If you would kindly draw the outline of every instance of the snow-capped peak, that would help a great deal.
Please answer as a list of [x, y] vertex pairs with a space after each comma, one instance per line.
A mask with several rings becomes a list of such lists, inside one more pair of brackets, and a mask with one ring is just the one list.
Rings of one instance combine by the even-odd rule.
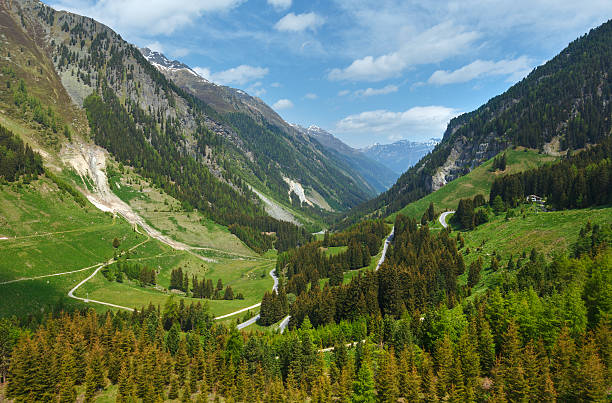
[[184, 70], [208, 82], [209, 81], [195, 72], [195, 71], [185, 64], [179, 61], [175, 60], [170, 60], [164, 55], [158, 51], [154, 51], [148, 48], [139, 49], [145, 58], [160, 71], [173, 71]]

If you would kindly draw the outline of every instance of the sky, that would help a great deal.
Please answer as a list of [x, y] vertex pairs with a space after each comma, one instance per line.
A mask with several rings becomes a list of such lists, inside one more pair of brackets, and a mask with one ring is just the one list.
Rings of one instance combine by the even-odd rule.
[[476, 108], [522, 79], [534, 68], [552, 58], [572, 41], [612, 17], [612, 0], [420, 0], [312, 0], [308, 1], [286, 0], [48, 0], [50, 6], [92, 17], [109, 26], [131, 43], [162, 52], [169, 58], [180, 60], [211, 81], [241, 89], [262, 99], [290, 123], [321, 126], [353, 147], [390, 143], [402, 139], [420, 141], [442, 137], [448, 121], [453, 117]]

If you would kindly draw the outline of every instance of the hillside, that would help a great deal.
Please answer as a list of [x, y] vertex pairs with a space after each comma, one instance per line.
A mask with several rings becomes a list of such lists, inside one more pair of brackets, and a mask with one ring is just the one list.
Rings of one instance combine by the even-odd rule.
[[370, 215], [388, 215], [440, 188], [455, 179], [464, 175], [511, 145], [535, 148], [554, 155], [582, 147], [586, 144], [597, 143], [609, 135], [612, 128], [611, 112], [612, 80], [609, 74], [609, 67], [612, 63], [612, 20], [572, 42], [558, 55], [533, 71], [524, 79], [476, 110], [453, 119], [449, 124], [442, 140], [431, 153], [402, 175], [391, 189], [376, 198], [361, 205], [349, 213], [343, 225], [353, 222], [360, 217]]
[[508, 174], [527, 170], [555, 160], [555, 157], [528, 149], [518, 148], [504, 151], [507, 159], [507, 165], [505, 170], [492, 170], [493, 158], [485, 162], [467, 174], [452, 181], [443, 187], [414, 202], [410, 203], [397, 212], [390, 215], [388, 219], [393, 219], [398, 214], [402, 214], [419, 219], [430, 203], [434, 203], [436, 211], [449, 210], [455, 210], [460, 199], [464, 198], [473, 197], [478, 194], [482, 194], [487, 199], [495, 178]]

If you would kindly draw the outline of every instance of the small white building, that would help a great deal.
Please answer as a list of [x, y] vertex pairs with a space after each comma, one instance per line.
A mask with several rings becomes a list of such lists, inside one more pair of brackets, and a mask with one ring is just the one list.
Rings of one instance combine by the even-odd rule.
[[528, 202], [540, 204], [545, 204], [545, 199], [536, 195], [530, 195], [526, 197], [526, 201]]

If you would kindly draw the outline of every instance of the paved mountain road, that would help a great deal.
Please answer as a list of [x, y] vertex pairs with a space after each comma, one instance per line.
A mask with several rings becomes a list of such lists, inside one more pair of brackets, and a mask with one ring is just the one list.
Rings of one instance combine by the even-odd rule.
[[451, 214], [453, 214], [456, 212], [454, 211], [447, 211], [440, 214], [439, 219], [440, 224], [445, 228], [449, 227], [448, 226], [448, 224], [446, 222], [446, 217]]

